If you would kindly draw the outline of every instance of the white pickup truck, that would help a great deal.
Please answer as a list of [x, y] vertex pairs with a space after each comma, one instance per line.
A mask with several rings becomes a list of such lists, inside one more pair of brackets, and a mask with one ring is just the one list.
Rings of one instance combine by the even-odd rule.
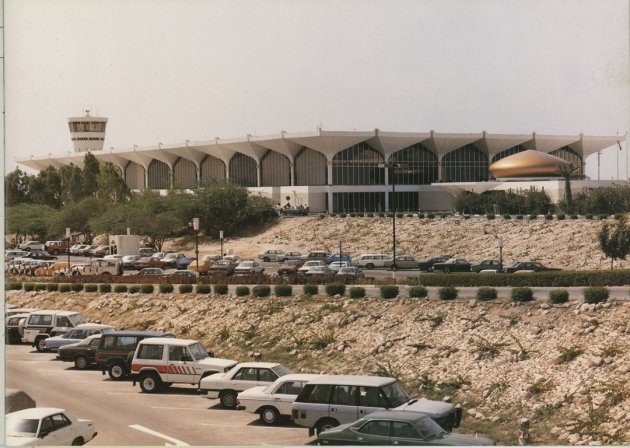
[[139, 342], [133, 357], [131, 368], [131, 375], [134, 385], [139, 382], [141, 390], [146, 393], [152, 393], [176, 383], [199, 385], [201, 379], [216, 373], [229, 371], [233, 366], [237, 365], [237, 361], [213, 357], [213, 354], [207, 352], [200, 342], [195, 340], [185, 339], [154, 337], [156, 338], [145, 338]]

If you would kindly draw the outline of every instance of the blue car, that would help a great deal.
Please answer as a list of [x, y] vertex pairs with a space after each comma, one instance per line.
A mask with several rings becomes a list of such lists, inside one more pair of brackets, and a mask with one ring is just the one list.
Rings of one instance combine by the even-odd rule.
[[352, 261], [352, 257], [348, 254], [342, 253], [342, 254], [340, 258], [339, 253], [337, 253], [330, 255], [326, 260], [326, 264], [330, 264], [330, 263], [342, 261], [343, 262], [347, 262], [350, 264]]
[[113, 331], [116, 329], [109, 325], [90, 323], [86, 323], [84, 324], [80, 324], [63, 335], [46, 338], [44, 342], [45, 347], [45, 351], [58, 351], [60, 347], [80, 342], [87, 337], [95, 334], [99, 334]]

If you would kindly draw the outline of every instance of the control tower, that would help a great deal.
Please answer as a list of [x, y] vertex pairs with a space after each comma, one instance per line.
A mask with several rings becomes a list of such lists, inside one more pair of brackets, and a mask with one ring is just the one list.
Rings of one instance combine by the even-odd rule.
[[69, 128], [75, 152], [99, 151], [103, 149], [106, 126], [108, 118], [102, 117], [91, 117], [88, 110], [86, 110], [86, 115], [82, 117], [72, 117], [68, 118]]

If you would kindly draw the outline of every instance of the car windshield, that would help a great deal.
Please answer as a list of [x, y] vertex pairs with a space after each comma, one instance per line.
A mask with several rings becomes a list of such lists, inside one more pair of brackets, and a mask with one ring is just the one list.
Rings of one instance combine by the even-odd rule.
[[293, 373], [291, 370], [286, 367], [282, 365], [279, 365], [274, 367], [270, 370], [273, 370], [279, 377]]
[[199, 343], [196, 343], [190, 346], [189, 347], [189, 348], [195, 360], [200, 360], [206, 358], [210, 356], [203, 346]]
[[76, 315], [70, 315], [69, 318], [73, 325], [74, 326], [85, 322], [85, 319], [83, 315], [79, 314], [74, 314]]
[[39, 422], [39, 419], [30, 419], [10, 417], [6, 421], [6, 434], [9, 436], [32, 436], [36, 435]]
[[438, 438], [447, 432], [442, 428], [442, 427], [429, 417], [425, 417], [420, 419], [415, 422], [415, 426], [419, 429], [422, 435], [427, 439]]
[[399, 383], [396, 381], [386, 386], [382, 387], [382, 391], [389, 400], [392, 407], [397, 407], [411, 400], [402, 388]]

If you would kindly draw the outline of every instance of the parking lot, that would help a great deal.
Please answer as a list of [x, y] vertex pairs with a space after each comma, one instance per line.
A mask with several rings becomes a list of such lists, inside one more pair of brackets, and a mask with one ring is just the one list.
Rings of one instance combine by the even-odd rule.
[[168, 391], [157, 394], [144, 394], [129, 381], [112, 381], [98, 369], [84, 371], [76, 370], [72, 363], [58, 362], [54, 353], [38, 353], [34, 348], [27, 345], [7, 345], [5, 355], [6, 387], [25, 390], [36, 402], [38, 407], [48, 406], [65, 408], [80, 418], [92, 419], [99, 434], [89, 445], [303, 445], [312, 441], [307, 429], [285, 422], [278, 426], [268, 427], [259, 422], [257, 415], [244, 412], [223, 409], [217, 400], [209, 400], [199, 394], [193, 386], [173, 386]]

